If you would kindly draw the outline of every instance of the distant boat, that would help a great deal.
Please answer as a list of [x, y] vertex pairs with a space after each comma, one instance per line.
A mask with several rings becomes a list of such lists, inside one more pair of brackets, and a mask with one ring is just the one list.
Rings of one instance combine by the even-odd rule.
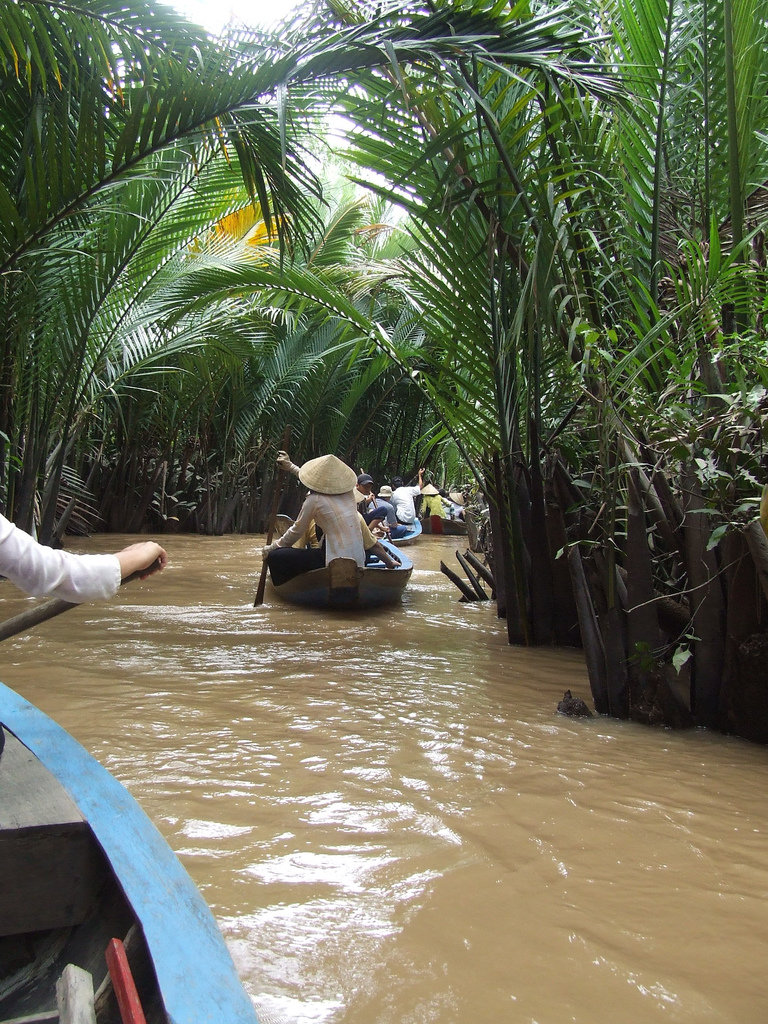
[[273, 591], [278, 597], [295, 604], [317, 608], [350, 609], [369, 609], [393, 604], [399, 601], [412, 573], [413, 564], [403, 552], [394, 550], [389, 541], [380, 541], [401, 562], [399, 568], [389, 569], [377, 558], [360, 568], [353, 559], [343, 558], [333, 559], [327, 566], [298, 575], [279, 585], [271, 584]]
[[413, 524], [404, 524], [408, 526], [408, 532], [401, 537], [392, 539], [391, 542], [399, 547], [400, 546], [409, 544], [415, 541], [422, 533], [422, 524], [420, 520], [416, 519]]
[[467, 535], [467, 522], [460, 520], [443, 518], [437, 515], [433, 515], [423, 520], [422, 523], [423, 532], [427, 534], [438, 535], [442, 535], [463, 536]]
[[[72, 736], [14, 691], [0, 684], [0, 935], [0, 1021], [44, 1022], [94, 1020], [99, 1024], [118, 1024], [123, 1018], [117, 1002], [129, 998], [132, 979], [148, 1024], [259, 1024], [255, 1011], [241, 984], [213, 915], [178, 859], [133, 798]], [[127, 970], [120, 949], [120, 941], [127, 956]], [[109, 943], [111, 968], [104, 957]]]

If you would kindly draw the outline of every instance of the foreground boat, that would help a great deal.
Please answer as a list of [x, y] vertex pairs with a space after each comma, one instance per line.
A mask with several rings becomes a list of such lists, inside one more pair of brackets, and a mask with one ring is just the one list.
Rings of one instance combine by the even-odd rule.
[[393, 604], [399, 601], [412, 573], [413, 564], [403, 552], [394, 550], [388, 541], [380, 541], [401, 563], [398, 568], [388, 569], [379, 559], [375, 559], [362, 568], [352, 559], [341, 558], [332, 560], [327, 566], [301, 574], [279, 585], [271, 584], [274, 592], [278, 597], [295, 604], [317, 608], [356, 609], [369, 609]]
[[407, 533], [401, 537], [395, 539], [393, 538], [391, 542], [399, 547], [414, 542], [422, 533], [422, 525], [421, 521], [417, 519], [414, 523], [409, 525], [409, 529]]
[[[129, 997], [132, 977], [148, 1024], [258, 1024], [256, 1013], [241, 984], [213, 916], [176, 856], [130, 794], [62, 728], [9, 688], [0, 684], [0, 878], [0, 1022], [94, 1021], [107, 1024], [142, 1018], [122, 1017], [119, 1003]], [[128, 970], [121, 959], [120, 942], [127, 953]], [[110, 944], [110, 970], [104, 954]]]
[[433, 515], [421, 521], [424, 534], [462, 536], [466, 536], [468, 532], [467, 524], [465, 521], [453, 519], [445, 519], [437, 515]]

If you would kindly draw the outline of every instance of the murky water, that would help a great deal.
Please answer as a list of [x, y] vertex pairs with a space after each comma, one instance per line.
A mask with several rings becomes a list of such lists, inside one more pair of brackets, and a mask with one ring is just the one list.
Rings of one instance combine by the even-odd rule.
[[[588, 683], [578, 652], [510, 649], [492, 605], [463, 605], [439, 569], [440, 558], [454, 565], [455, 538], [425, 538], [410, 549], [416, 568], [402, 607], [365, 616], [308, 613], [273, 602], [251, 607], [259, 569], [258, 538], [169, 537], [172, 565], [162, 576], [128, 586], [110, 603], [79, 608], [3, 644], [1, 678], [64, 725], [131, 790], [177, 852], [213, 908], [247, 988], [265, 1018], [304, 1024], [529, 1024], [643, 1024], [657, 1021], [750, 1024], [768, 1016], [768, 850], [766, 846], [768, 750], [731, 738], [647, 729], [608, 720], [570, 720], [554, 713], [564, 688], [588, 698]], [[0, 586], [0, 616], [18, 612], [25, 601], [7, 583]], [[80, 549], [116, 549], [123, 539], [103, 536], [81, 544]]]

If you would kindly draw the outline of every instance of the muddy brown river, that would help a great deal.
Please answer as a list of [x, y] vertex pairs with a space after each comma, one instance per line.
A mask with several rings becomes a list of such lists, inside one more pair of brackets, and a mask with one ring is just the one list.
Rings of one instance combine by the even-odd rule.
[[[276, 603], [268, 586], [265, 606], [253, 609], [261, 538], [167, 537], [171, 565], [162, 575], [124, 587], [112, 602], [81, 607], [3, 644], [0, 678], [61, 723], [133, 793], [176, 851], [211, 906], [264, 1023], [331, 1024], [644, 1024], [656, 1021], [749, 1024], [768, 1018], [768, 852], [766, 845], [768, 750], [731, 737], [650, 729], [606, 719], [568, 720], [554, 711], [565, 688], [590, 698], [580, 652], [511, 649], [492, 603], [464, 605], [438, 568], [441, 558], [455, 567], [456, 538], [424, 537], [409, 549], [416, 567], [401, 607], [365, 615], [307, 612]], [[30, 605], [9, 583], [0, 585], [0, 616], [6, 617]], [[104, 536], [69, 545], [77, 550], [114, 550], [128, 539]]]

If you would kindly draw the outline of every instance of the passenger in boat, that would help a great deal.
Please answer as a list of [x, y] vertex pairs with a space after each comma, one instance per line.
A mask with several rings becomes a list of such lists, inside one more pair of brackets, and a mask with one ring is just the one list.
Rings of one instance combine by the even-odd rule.
[[424, 468], [419, 468], [418, 473], [418, 484], [412, 486], [404, 485], [400, 476], [393, 479], [394, 488], [390, 500], [395, 510], [397, 519], [401, 524], [412, 525], [416, 520], [416, 510], [414, 499], [422, 494]]
[[139, 571], [142, 579], [166, 566], [167, 554], [160, 545], [152, 541], [137, 542], [113, 554], [79, 554], [43, 546], [0, 514], [0, 573], [21, 589], [35, 596], [49, 596], [76, 603], [112, 597], [117, 591], [122, 580]]
[[442, 518], [446, 516], [446, 507], [441, 497], [440, 492], [433, 484], [428, 484], [421, 490], [422, 498], [421, 518], [425, 519], [430, 517], [436, 515]]
[[391, 539], [386, 510], [382, 507], [377, 507], [369, 510], [369, 515], [366, 515], [364, 510], [368, 507], [363, 494], [356, 488], [354, 492], [354, 496], [359, 515], [369, 528], [374, 537], [381, 539]]
[[[356, 478], [354, 471], [334, 455], [326, 455], [309, 461], [300, 467], [295, 466], [285, 452], [279, 452], [277, 461], [281, 469], [295, 474], [310, 491], [293, 525], [277, 540], [262, 548], [262, 558], [267, 559], [273, 582], [278, 586], [297, 575], [325, 566], [333, 559], [342, 557], [354, 559], [360, 567], [364, 567], [367, 553], [377, 555], [387, 568], [395, 568], [400, 564], [372, 534], [358, 512], [354, 497]], [[323, 543], [319, 549], [301, 549], [291, 547], [303, 534], [313, 519], [323, 532]]]
[[465, 517], [465, 509], [464, 511], [465, 500], [462, 492], [456, 491], [451, 491], [448, 496], [448, 507], [447, 518], [464, 521]]
[[386, 519], [390, 539], [397, 539], [405, 535], [408, 531], [407, 527], [399, 524], [394, 507], [390, 502], [375, 494], [373, 486], [373, 479], [369, 474], [361, 473], [357, 479], [357, 489], [364, 499], [358, 502], [358, 509], [369, 526], [376, 520]]

